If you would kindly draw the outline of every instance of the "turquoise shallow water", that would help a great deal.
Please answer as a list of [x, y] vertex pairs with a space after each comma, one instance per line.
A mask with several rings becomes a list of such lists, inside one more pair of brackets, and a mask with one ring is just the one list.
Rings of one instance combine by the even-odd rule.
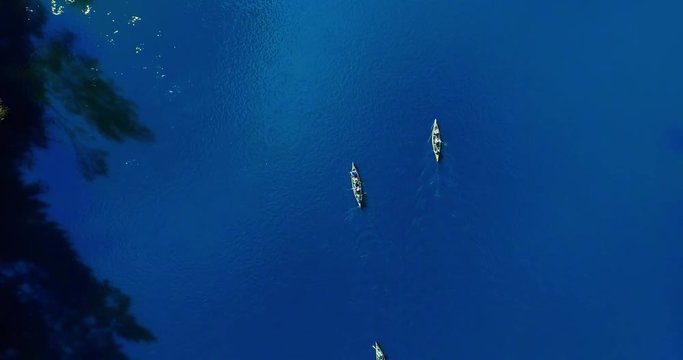
[[[83, 259], [133, 297], [133, 313], [159, 337], [153, 345], [127, 346], [134, 358], [318, 359], [372, 359], [371, 343], [379, 339], [391, 359], [675, 359], [683, 356], [681, 266], [683, 205], [680, 96], [683, 77], [678, 4], [598, 1], [559, 5], [536, 1], [514, 2], [482, 1], [386, 2], [267, 1], [167, 2], [161, 8], [147, 4], [97, 5], [91, 17], [67, 13], [53, 22], [77, 29], [81, 46], [102, 59], [102, 67], [139, 107], [140, 117], [156, 134], [153, 144], [103, 144], [110, 152], [111, 175], [88, 184], [79, 177], [69, 146], [58, 144], [40, 155], [33, 175], [48, 182], [52, 216], [69, 230]], [[367, 207], [359, 212], [349, 189], [348, 171], [352, 160], [357, 163], [367, 190]], [[436, 164], [430, 151], [429, 129], [438, 116], [446, 144], [441, 164]]]

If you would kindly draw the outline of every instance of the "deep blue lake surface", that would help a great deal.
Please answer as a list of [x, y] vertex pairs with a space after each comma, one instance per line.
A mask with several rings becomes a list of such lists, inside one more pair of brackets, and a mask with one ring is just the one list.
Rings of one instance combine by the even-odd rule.
[[[53, 147], [41, 153], [31, 176], [49, 184], [50, 214], [70, 232], [85, 262], [133, 297], [133, 313], [159, 337], [153, 345], [126, 345], [134, 359], [373, 359], [372, 341], [380, 341], [390, 359], [682, 359], [683, 355], [683, 53], [682, 2], [576, 1], [566, 5], [545, 1], [202, 1], [170, 1], [161, 4], [96, 2], [92, 14], [67, 13], [53, 19], [53, 27], [67, 26], [78, 32], [79, 46], [101, 59], [102, 69], [138, 107], [141, 120], [156, 133], [153, 144], [102, 144], [110, 153], [110, 176], [88, 183], [80, 177], [72, 149], [57, 128]], [[367, 208], [358, 210], [350, 190], [348, 173], [352, 160], [358, 165], [367, 193]], [[435, 164], [429, 143], [430, 125], [438, 117], [446, 144], [441, 164]]]

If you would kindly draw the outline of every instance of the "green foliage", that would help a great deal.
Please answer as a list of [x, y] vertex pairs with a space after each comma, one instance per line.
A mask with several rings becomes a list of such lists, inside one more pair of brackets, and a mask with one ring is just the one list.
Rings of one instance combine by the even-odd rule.
[[7, 107], [3, 105], [2, 99], [0, 99], [0, 121], [4, 120], [6, 115], [7, 115], [8, 109]]
[[91, 6], [91, 5], [93, 1], [91, 0], [67, 0], [67, 3], [80, 8], [83, 9], [87, 6]]
[[84, 12], [88, 12], [91, 7], [93, 0], [50, 0], [51, 12], [56, 15], [60, 15], [64, 10], [64, 6], [72, 7], [76, 7], [80, 9], [80, 10]]

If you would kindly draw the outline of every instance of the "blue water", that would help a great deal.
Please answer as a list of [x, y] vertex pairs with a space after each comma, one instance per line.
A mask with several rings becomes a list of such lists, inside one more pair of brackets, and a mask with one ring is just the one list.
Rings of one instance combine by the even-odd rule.
[[[69, 231], [83, 260], [133, 297], [133, 312], [159, 339], [151, 345], [125, 345], [134, 359], [373, 359], [372, 341], [379, 340], [391, 359], [683, 359], [683, 106], [681, 2], [579, 1], [559, 5], [546, 1], [250, 1], [168, 1], [162, 5], [96, 3], [94, 15], [67, 14], [54, 18], [54, 25], [74, 28], [80, 36], [79, 46], [102, 59], [102, 68], [138, 106], [141, 120], [155, 132], [154, 144], [102, 144], [110, 153], [110, 176], [88, 184], [79, 176], [72, 150], [56, 128], [53, 147], [39, 155], [33, 175], [50, 185], [51, 215]], [[357, 163], [367, 191], [367, 207], [359, 211], [349, 188], [350, 161]], [[446, 144], [441, 164], [435, 164], [428, 140], [433, 118], [438, 117]], [[143, 20], [127, 24], [133, 14]]]

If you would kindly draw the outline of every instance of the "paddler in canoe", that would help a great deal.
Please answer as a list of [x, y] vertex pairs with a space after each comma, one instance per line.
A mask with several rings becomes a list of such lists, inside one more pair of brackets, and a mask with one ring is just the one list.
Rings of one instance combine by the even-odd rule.
[[442, 146], [442, 142], [441, 135], [438, 124], [437, 123], [437, 119], [435, 119], [433, 124], [432, 131], [431, 141], [432, 143], [432, 149], [436, 160], [438, 163], [440, 155]]
[[353, 193], [356, 200], [359, 208], [363, 207], [362, 206], [363, 194], [362, 183], [359, 174], [355, 165], [352, 161], [352, 167], [350, 172], [352, 188]]
[[387, 360], [387, 359], [382, 350], [378, 342], [375, 342], [372, 347], [375, 349], [376, 356], [376, 360]]

